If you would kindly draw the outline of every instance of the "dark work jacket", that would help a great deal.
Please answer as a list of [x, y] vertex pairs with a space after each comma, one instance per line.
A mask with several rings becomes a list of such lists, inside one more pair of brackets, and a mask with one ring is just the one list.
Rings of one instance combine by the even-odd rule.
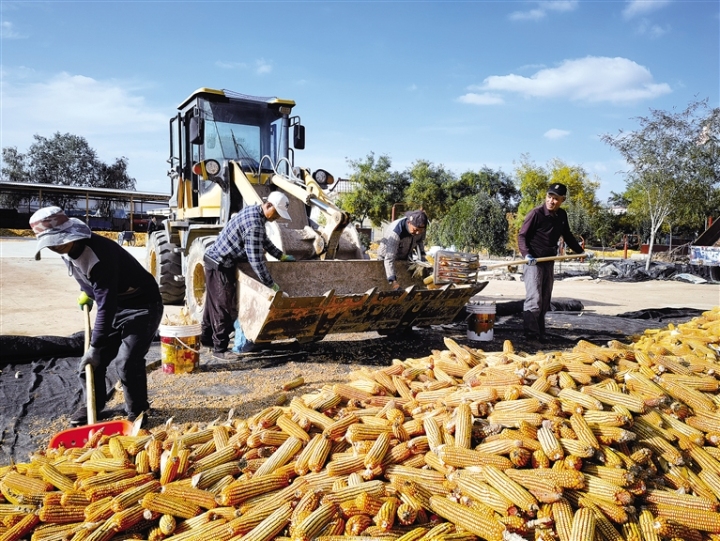
[[82, 289], [90, 298], [94, 299], [97, 310], [91, 341], [93, 347], [102, 347], [111, 329], [118, 309], [141, 307], [151, 303], [162, 302], [160, 292], [154, 277], [125, 249], [115, 242], [93, 233], [90, 238], [76, 241], [70, 253], [62, 256], [70, 273], [76, 280]]
[[583, 249], [572, 234], [569, 227], [567, 213], [561, 207], [553, 215], [543, 204], [529, 211], [518, 234], [518, 246], [523, 257], [529, 254], [534, 257], [551, 257], [557, 255], [559, 238], [563, 238], [567, 246], [575, 253], [582, 253]]

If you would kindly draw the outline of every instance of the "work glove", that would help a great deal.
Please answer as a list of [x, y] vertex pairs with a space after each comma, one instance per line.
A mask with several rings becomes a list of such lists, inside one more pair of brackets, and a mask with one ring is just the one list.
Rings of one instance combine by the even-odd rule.
[[595, 258], [595, 252], [589, 250], [585, 250], [587, 251], [584, 251], [584, 254], [587, 259], [590, 260]]
[[283, 254], [280, 259], [280, 261], [285, 261], [292, 262], [296, 261], [296, 258], [292, 255], [287, 254]]
[[78, 367], [80, 374], [84, 373], [86, 365], [89, 365], [96, 369], [101, 365], [101, 354], [100, 350], [92, 346], [90, 346], [81, 359]]
[[279, 290], [281, 289], [280, 287], [277, 283], [273, 283], [271, 287], [271, 289], [275, 292], [281, 291]]
[[82, 310], [86, 304], [91, 312], [94, 302], [92, 298], [91, 298], [83, 291], [77, 298], [77, 302], [81, 310]]
[[525, 259], [527, 263], [527, 265], [531, 266], [536, 265], [537, 261], [536, 260], [532, 255], [529, 254], [525, 256]]

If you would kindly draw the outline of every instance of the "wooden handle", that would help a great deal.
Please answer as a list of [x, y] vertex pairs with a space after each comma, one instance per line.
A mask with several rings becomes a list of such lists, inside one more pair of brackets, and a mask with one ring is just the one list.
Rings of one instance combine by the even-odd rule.
[[[559, 256], [553, 256], [536, 258], [536, 262], [559, 261], [587, 257], [589, 256], [585, 253], [581, 254], [575, 254]], [[518, 259], [514, 260], [501, 263], [484, 266], [484, 269], [488, 269], [500, 268], [508, 266], [514, 266], [526, 264], [528, 263], [526, 259]]]
[[[93, 372], [93, 367], [89, 364], [85, 366], [86, 392], [86, 401], [88, 425], [96, 424], [97, 419], [95, 407], [95, 392]], [[90, 346], [91, 334], [90, 311], [88, 305], [83, 305], [85, 338], [84, 345], [84, 352], [87, 352]]]

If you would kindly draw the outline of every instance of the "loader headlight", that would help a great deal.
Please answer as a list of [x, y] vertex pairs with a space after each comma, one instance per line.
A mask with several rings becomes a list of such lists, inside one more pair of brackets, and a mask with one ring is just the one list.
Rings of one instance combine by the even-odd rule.
[[206, 180], [210, 177], [213, 177], [218, 175], [220, 171], [221, 167], [219, 162], [215, 160], [206, 160], [197, 163], [193, 165], [192, 171], [197, 175]]

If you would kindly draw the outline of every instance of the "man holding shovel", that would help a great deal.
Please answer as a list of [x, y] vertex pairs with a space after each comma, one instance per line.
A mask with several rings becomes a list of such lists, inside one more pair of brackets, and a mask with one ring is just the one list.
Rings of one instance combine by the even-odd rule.
[[518, 236], [518, 244], [520, 252], [527, 262], [523, 276], [526, 292], [523, 315], [525, 336], [529, 339], [536, 339], [542, 343], [547, 343], [545, 331], [545, 315], [550, 308], [554, 279], [554, 261], [537, 262], [536, 258], [556, 256], [560, 237], [564, 239], [565, 244], [575, 253], [583, 253], [583, 249], [570, 231], [567, 214], [560, 206], [566, 200], [567, 187], [560, 183], [554, 183], [548, 188], [544, 203], [531, 210], [526, 216]]
[[[123, 390], [128, 420], [133, 421], [142, 413], [149, 409], [145, 357], [158, 329], [163, 313], [163, 305], [156, 281], [131, 254], [117, 243], [93, 233], [85, 223], [75, 218], [70, 218], [58, 207], [47, 207], [39, 210], [30, 217], [30, 225], [37, 237], [36, 259], [38, 259], [43, 247], [61, 255], [71, 275], [76, 279], [82, 291], [77, 303], [92, 306], [94, 301], [98, 308], [89, 348], [82, 357], [79, 367], [81, 379], [87, 365], [92, 366], [95, 395], [95, 412], [101, 412], [107, 401], [105, 379], [107, 367], [115, 360]], [[86, 406], [81, 406], [71, 417], [71, 426], [85, 425], [88, 421]]]

